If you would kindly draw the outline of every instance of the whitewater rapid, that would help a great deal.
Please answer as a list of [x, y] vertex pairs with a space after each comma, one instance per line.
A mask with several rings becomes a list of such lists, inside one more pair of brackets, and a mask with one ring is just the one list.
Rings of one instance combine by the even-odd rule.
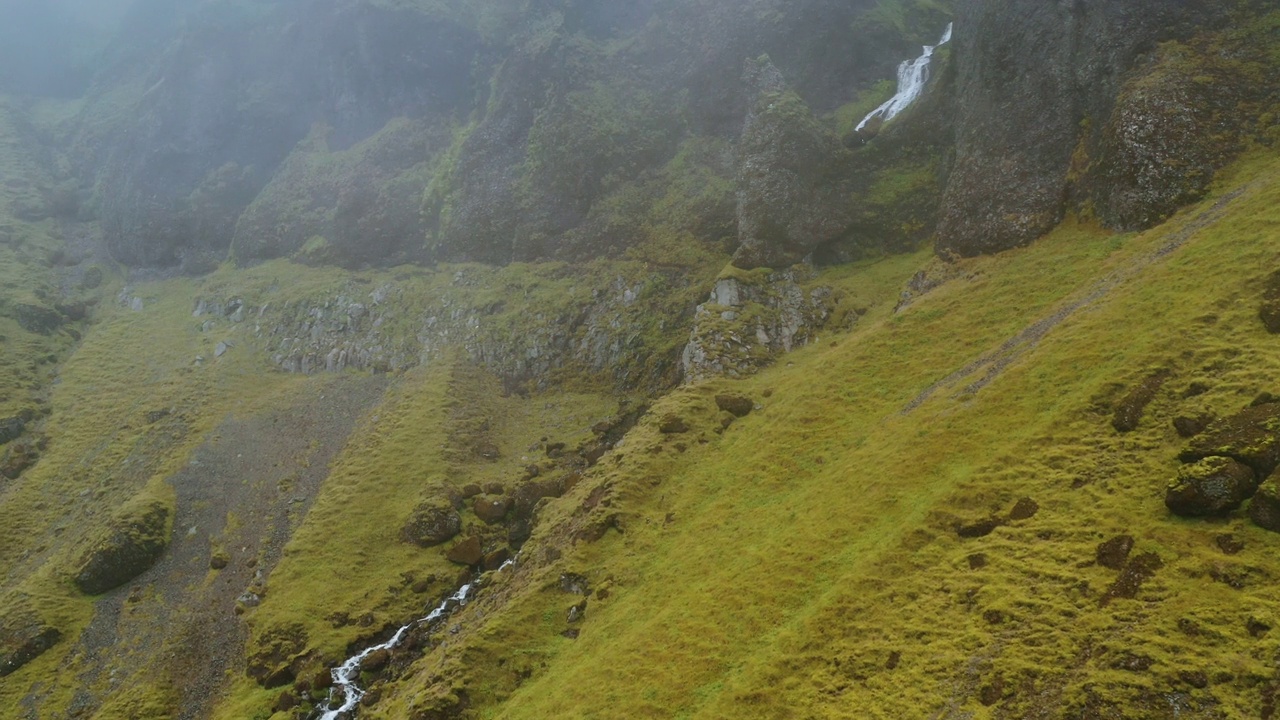
[[950, 42], [952, 36], [953, 24], [948, 24], [939, 42], [933, 46], [924, 46], [922, 55], [914, 60], [903, 61], [898, 68], [897, 91], [894, 96], [867, 115], [857, 126], [855, 130], [860, 131], [874, 120], [879, 119], [883, 124], [899, 114], [917, 100], [923, 92], [930, 78], [930, 70], [934, 53], [937, 48]]

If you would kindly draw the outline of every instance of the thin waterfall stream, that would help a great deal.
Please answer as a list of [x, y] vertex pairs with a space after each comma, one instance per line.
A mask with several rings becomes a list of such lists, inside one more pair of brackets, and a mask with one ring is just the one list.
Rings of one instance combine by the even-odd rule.
[[[318, 720], [348, 720], [355, 717], [356, 708], [367, 693], [358, 684], [363, 663], [373, 653], [383, 650], [391, 650], [399, 646], [409, 632], [424, 625], [430, 626], [448, 617], [459, 608], [464, 607], [477, 591], [476, 583], [469, 583], [464, 585], [428, 614], [399, 628], [390, 639], [382, 643], [366, 648], [330, 671], [334, 682], [328, 704], [330, 708], [318, 716]], [[503, 564], [496, 572], [502, 572], [515, 563], [514, 559]], [[342, 702], [335, 709], [333, 705], [340, 697]]]
[[913, 60], [904, 61], [898, 68], [897, 91], [894, 96], [871, 112], [857, 125], [856, 130], [860, 131], [873, 122], [886, 123], [907, 108], [921, 96], [931, 76], [930, 72], [933, 56], [937, 48], [950, 42], [952, 37], [953, 23], [949, 23], [937, 45], [923, 47], [922, 55]]

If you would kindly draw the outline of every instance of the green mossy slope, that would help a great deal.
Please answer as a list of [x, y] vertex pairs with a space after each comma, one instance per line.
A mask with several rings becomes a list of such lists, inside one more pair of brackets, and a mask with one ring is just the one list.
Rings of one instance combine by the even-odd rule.
[[[1280, 353], [1255, 316], [1266, 276], [1275, 267], [1280, 168], [1273, 151], [1259, 150], [1203, 204], [1140, 236], [1115, 236], [1069, 224], [1033, 247], [957, 265], [956, 277], [898, 314], [871, 320], [747, 381], [687, 387], [661, 400], [646, 421], [545, 520], [514, 576], [500, 579], [464, 618], [465, 634], [427, 655], [368, 716], [392, 718], [449, 706], [465, 691], [473, 716], [490, 718], [1259, 717], [1271, 700], [1280, 600], [1275, 593], [1277, 537], [1236, 517], [1215, 523], [1174, 519], [1160, 502], [1183, 443], [1169, 421], [1201, 407], [1223, 414], [1239, 409], [1280, 377]], [[1110, 424], [1113, 407], [1158, 366], [1172, 373], [1135, 432], [1119, 435]], [[719, 435], [713, 395], [729, 389], [752, 397], [763, 407]], [[559, 589], [563, 572], [588, 577], [593, 589], [576, 641], [564, 637], [568, 609], [582, 599]], [[1097, 565], [1098, 545], [1123, 534], [1137, 543], [1121, 571]], [[612, 499], [609, 531], [595, 543], [577, 531], [598, 514], [601, 492]], [[692, 428], [686, 435], [662, 435], [657, 424], [674, 413]], [[1208, 392], [1186, 397], [1192, 383], [1205, 383]]]

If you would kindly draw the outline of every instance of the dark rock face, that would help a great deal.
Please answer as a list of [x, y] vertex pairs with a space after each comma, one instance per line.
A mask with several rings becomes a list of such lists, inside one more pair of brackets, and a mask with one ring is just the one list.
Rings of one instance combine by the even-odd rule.
[[462, 529], [461, 518], [451, 505], [437, 500], [430, 500], [418, 506], [411, 515], [402, 532], [405, 539], [422, 547], [429, 547], [446, 542], [456, 536]]
[[1257, 490], [1257, 480], [1253, 470], [1237, 461], [1224, 457], [1210, 457], [1185, 466], [1180, 471], [1178, 477], [1167, 489], [1165, 503], [1169, 510], [1183, 517], [1199, 517], [1224, 515], [1236, 509]]
[[847, 179], [850, 156], [838, 138], [815, 119], [805, 104], [787, 88], [780, 72], [767, 59], [748, 62], [744, 78], [754, 97], [742, 134], [737, 182], [739, 248], [732, 261], [736, 266], [749, 269], [759, 267], [785, 268], [801, 260], [820, 245], [834, 241], [853, 223], [849, 211]]
[[20, 326], [29, 332], [45, 335], [49, 335], [60, 327], [64, 321], [63, 316], [54, 309], [39, 305], [25, 304], [18, 304], [15, 309], [14, 316]]
[[[1083, 0], [1071, 3], [1045, 3], [1032, 0], [968, 0], [958, 4], [954, 51], [957, 62], [956, 160], [943, 202], [937, 251], [944, 256], [969, 256], [1000, 251], [1028, 243], [1058, 224], [1067, 210], [1073, 154], [1081, 143], [1081, 123], [1088, 119], [1101, 128], [1110, 117], [1126, 73], [1161, 40], [1188, 35], [1196, 28], [1210, 25], [1223, 10], [1198, 3], [1143, 0]], [[1142, 92], [1133, 92], [1111, 126], [1103, 188], [1121, 191], [1116, 204], [1105, 209], [1107, 220], [1145, 222], [1161, 217], [1170, 203], [1183, 201], [1184, 194], [1177, 190], [1143, 193], [1142, 189], [1157, 181], [1156, 163], [1184, 157], [1174, 138], [1189, 128], [1162, 131], [1159, 148], [1140, 143], [1140, 118], [1176, 111], [1177, 101], [1152, 107]]]
[[1102, 134], [1090, 190], [1098, 214], [1109, 226], [1122, 230], [1142, 230], [1164, 221], [1183, 205], [1201, 198], [1218, 170], [1228, 162], [1235, 150], [1235, 136], [1223, 132], [1224, 118], [1232, 118], [1235, 105], [1243, 99], [1241, 79], [1228, 72], [1218, 72], [1186, 61], [1187, 49], [1162, 50], [1123, 89]]
[[118, 587], [130, 581], [151, 567], [159, 558], [168, 544], [170, 510], [167, 505], [154, 500], [140, 508], [132, 509], [114, 520], [110, 531], [83, 555], [74, 578], [77, 587], [86, 594], [96, 595]]
[[1280, 404], [1267, 404], [1246, 409], [1235, 415], [1216, 421], [1202, 434], [1194, 438], [1180, 455], [1182, 462], [1193, 462], [1214, 456], [1231, 458], [1251, 468], [1258, 478], [1267, 478], [1280, 464]]

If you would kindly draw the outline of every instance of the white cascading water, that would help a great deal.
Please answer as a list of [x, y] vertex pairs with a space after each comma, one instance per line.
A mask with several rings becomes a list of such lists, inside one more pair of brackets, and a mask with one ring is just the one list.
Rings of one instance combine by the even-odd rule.
[[340, 693], [345, 699], [339, 708], [326, 711], [320, 720], [336, 720], [340, 715], [354, 710], [366, 693], [355, 684], [364, 660], [371, 654], [380, 650], [389, 650], [398, 646], [408, 631], [422, 624], [428, 624], [444, 617], [453, 602], [455, 606], [465, 604], [473, 586], [469, 584], [463, 586], [452, 596], [444, 601], [426, 616], [400, 628], [388, 641], [366, 649], [331, 670], [336, 694]]
[[[427, 615], [402, 627], [387, 642], [365, 649], [330, 671], [335, 684], [333, 694], [341, 694], [343, 701], [340, 707], [326, 711], [320, 716], [320, 720], [336, 720], [345, 713], [352, 713], [366, 694], [356, 684], [363, 662], [371, 654], [380, 650], [390, 650], [398, 646], [408, 631], [422, 625], [428, 625], [445, 617], [455, 608], [466, 604], [472, 592], [473, 584], [466, 584]], [[501, 573], [516, 563], [516, 557], [503, 563], [496, 572]]]
[[936, 46], [924, 46], [922, 55], [914, 60], [904, 62], [899, 66], [897, 91], [894, 96], [866, 116], [855, 129], [859, 131], [878, 118], [883, 124], [899, 114], [919, 98], [930, 78], [930, 68], [934, 51], [951, 40], [953, 24], [948, 25]]

